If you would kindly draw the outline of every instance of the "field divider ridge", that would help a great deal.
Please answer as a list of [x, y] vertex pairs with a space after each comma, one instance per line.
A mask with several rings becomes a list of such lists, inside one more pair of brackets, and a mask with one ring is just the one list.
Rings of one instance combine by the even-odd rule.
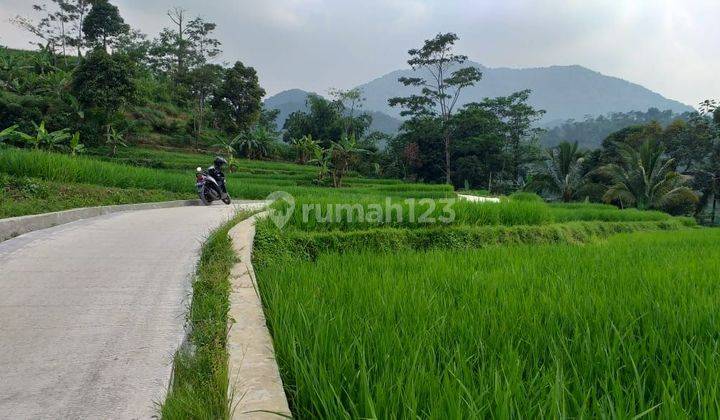
[[229, 234], [239, 261], [231, 271], [231, 285], [229, 319], [228, 348], [229, 378], [229, 397], [232, 402], [232, 419], [291, 417], [291, 414], [275, 357], [272, 339], [267, 326], [251, 259], [255, 232], [255, 221], [266, 216], [267, 212], [255, 215], [241, 222], [230, 230]]

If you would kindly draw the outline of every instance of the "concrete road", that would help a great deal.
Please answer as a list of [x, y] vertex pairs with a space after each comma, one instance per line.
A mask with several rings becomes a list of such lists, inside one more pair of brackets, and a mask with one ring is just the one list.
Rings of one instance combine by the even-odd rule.
[[163, 400], [170, 379], [173, 355], [183, 340], [185, 315], [191, 290], [190, 285], [200, 246], [209, 231], [231, 217], [237, 207], [218, 204], [210, 207], [184, 207], [119, 213], [79, 221], [31, 233], [0, 243], [0, 418], [17, 419], [146, 419], [158, 414], [156, 404]]

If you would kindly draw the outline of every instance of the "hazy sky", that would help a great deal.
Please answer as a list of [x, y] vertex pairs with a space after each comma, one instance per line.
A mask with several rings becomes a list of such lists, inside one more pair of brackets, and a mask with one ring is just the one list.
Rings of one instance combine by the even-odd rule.
[[[531, 67], [579, 64], [600, 72], [641, 84], [666, 96], [693, 105], [706, 98], [720, 98], [720, 0], [317, 0], [113, 0], [129, 24], [153, 36], [168, 22], [164, 12], [174, 5], [218, 23], [217, 35], [224, 45], [224, 53], [220, 61], [240, 60], [258, 69], [262, 84], [270, 95], [293, 87], [324, 93], [331, 87], [348, 88], [406, 66], [407, 51], [439, 32], [455, 32], [461, 37], [457, 50], [488, 67]], [[19, 13], [30, 15], [32, 0], [0, 0], [0, 43], [15, 47], [27, 47], [28, 36], [12, 26], [7, 19]]]

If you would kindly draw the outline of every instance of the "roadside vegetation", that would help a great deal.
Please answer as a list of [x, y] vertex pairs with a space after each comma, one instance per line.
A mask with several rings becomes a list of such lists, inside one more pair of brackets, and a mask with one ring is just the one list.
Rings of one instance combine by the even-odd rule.
[[165, 401], [161, 405], [161, 416], [166, 419], [225, 419], [230, 417], [231, 403], [228, 398], [228, 355], [226, 347], [230, 289], [230, 272], [237, 260], [228, 232], [236, 224], [252, 214], [247, 212], [241, 212], [233, 219], [211, 233], [202, 248], [200, 260], [198, 264], [196, 277], [193, 283], [193, 293], [187, 319], [188, 342], [177, 353], [174, 360], [172, 382]]
[[12, 176], [0, 173], [0, 218], [12, 217], [51, 212], [83, 207], [166, 201], [189, 199], [195, 198], [193, 194], [172, 192], [153, 189], [123, 188], [113, 188], [92, 184], [55, 182], [34, 178]]

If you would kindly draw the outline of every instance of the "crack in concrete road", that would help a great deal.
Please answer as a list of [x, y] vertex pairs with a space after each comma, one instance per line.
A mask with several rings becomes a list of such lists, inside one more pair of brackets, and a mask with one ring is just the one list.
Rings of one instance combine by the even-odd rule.
[[145, 419], [157, 414], [156, 404], [164, 399], [171, 373], [173, 356], [184, 337], [185, 313], [190, 295], [191, 280], [202, 242], [211, 230], [230, 218], [238, 207], [248, 207], [255, 203], [237, 206], [183, 207], [117, 213], [79, 221], [31, 233], [0, 243], [0, 418], [86, 418]]

